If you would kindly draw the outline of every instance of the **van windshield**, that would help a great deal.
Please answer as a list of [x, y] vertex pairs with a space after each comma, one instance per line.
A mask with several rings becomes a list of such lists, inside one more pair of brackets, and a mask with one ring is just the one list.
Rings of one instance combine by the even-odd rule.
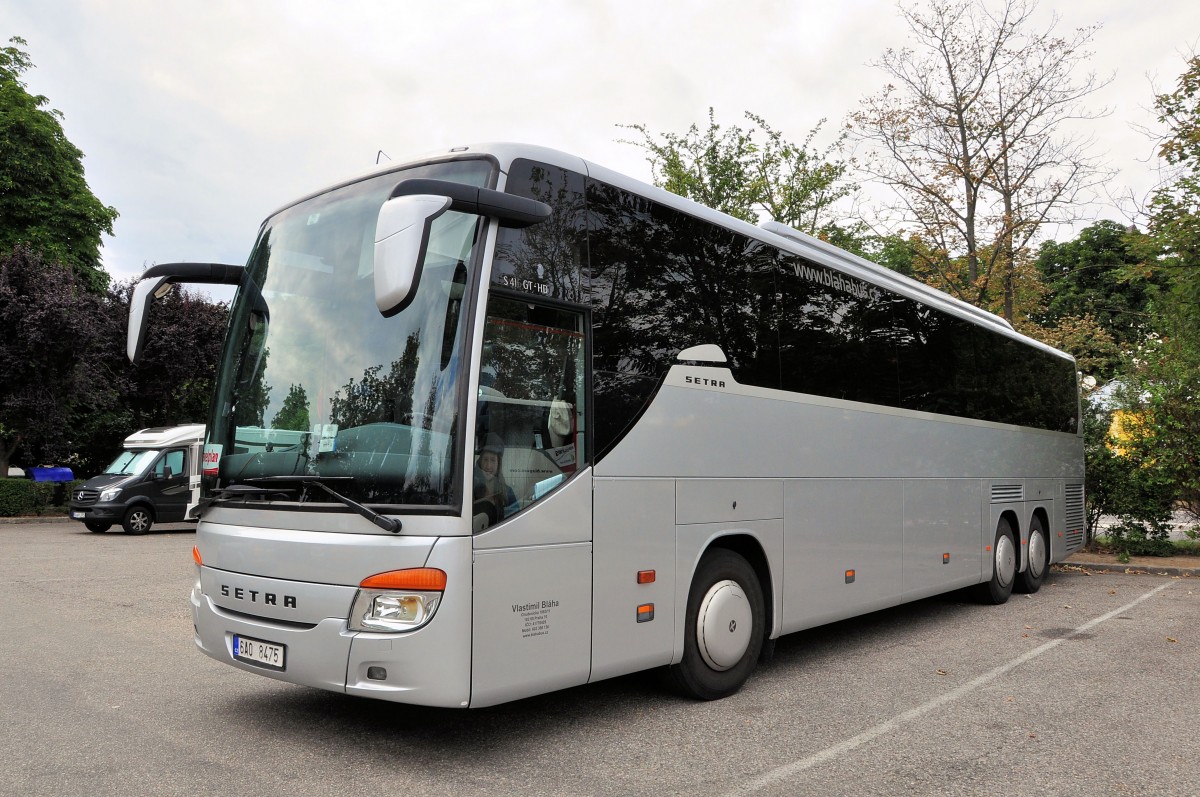
[[317, 492], [307, 497], [287, 481], [327, 483], [340, 494], [363, 504], [457, 507], [461, 502], [461, 432], [467, 311], [473, 291], [474, 254], [482, 227], [481, 217], [451, 211], [438, 218], [431, 229], [427, 255], [412, 302], [401, 312], [385, 319], [376, 307], [374, 288], [374, 238], [379, 210], [399, 181], [414, 177], [429, 177], [480, 186], [490, 183], [494, 168], [489, 160], [438, 163], [379, 175], [329, 191], [282, 210], [265, 222], [247, 266], [247, 275], [260, 290], [240, 292], [235, 298], [206, 445], [205, 488], [210, 491], [240, 484], [272, 483], [280, 487], [279, 500], [329, 501]]
[[105, 469], [104, 474], [123, 475], [130, 475], [142, 472], [159, 454], [159, 450], [149, 450], [131, 451], [125, 450]]

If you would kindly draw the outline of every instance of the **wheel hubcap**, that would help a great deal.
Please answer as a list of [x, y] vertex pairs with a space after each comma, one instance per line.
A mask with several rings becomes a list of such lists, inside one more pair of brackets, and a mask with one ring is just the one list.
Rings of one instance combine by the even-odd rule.
[[750, 605], [740, 585], [730, 579], [713, 584], [700, 603], [697, 624], [697, 641], [700, 654], [708, 666], [717, 671], [725, 671], [735, 666], [742, 658], [751, 643], [752, 613]]
[[130, 526], [137, 530], [144, 531], [148, 526], [148, 517], [145, 513], [137, 512], [132, 515], [130, 519]]
[[998, 538], [995, 548], [995, 566], [997, 582], [1002, 586], [1006, 586], [1011, 583], [1016, 571], [1016, 553], [1011, 538], [1005, 533]]
[[1045, 538], [1040, 530], [1034, 530], [1031, 534], [1028, 547], [1029, 551], [1029, 570], [1031, 575], [1035, 578], [1040, 578], [1045, 569], [1046, 557], [1046, 551]]

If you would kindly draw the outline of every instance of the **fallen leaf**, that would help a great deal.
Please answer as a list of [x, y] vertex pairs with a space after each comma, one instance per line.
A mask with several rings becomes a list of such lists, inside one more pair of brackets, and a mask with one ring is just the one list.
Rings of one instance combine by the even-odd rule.
[[1108, 594], [1113, 595], [1117, 594], [1115, 589], [1110, 589], [1108, 593]]
[[948, 675], [948, 671], [947, 671], [943, 669], [937, 669], [936, 673], [943, 676]]
[[1166, 640], [1171, 643], [1178, 643], [1178, 639], [1171, 637], [1166, 637]]

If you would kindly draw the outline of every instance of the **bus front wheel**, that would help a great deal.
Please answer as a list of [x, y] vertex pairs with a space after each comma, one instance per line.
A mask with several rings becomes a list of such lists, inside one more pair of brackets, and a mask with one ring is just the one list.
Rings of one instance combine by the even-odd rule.
[[1027, 568], [1018, 575], [1016, 583], [1017, 590], [1024, 593], [1036, 593], [1041, 586], [1048, 570], [1049, 564], [1049, 543], [1041, 517], [1034, 517], [1030, 525], [1027, 549], [1028, 561]]
[[742, 556], [725, 549], [715, 549], [702, 558], [693, 579], [688, 599], [683, 657], [679, 663], [670, 667], [668, 672], [674, 684], [683, 694], [702, 700], [714, 700], [733, 694], [743, 685], [757, 664], [765, 634], [765, 604], [762, 590], [754, 570]]
[[976, 596], [981, 603], [998, 605], [1007, 602], [1013, 590], [1018, 560], [1018, 553], [1012, 528], [1008, 519], [1002, 518], [998, 525], [992, 551], [992, 575], [988, 582], [979, 584], [976, 589]]

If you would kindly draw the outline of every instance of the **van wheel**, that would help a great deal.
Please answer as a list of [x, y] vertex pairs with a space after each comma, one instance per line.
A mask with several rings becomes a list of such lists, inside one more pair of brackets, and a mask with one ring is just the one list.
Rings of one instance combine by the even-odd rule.
[[688, 599], [685, 627], [684, 653], [681, 661], [668, 669], [669, 677], [683, 694], [702, 700], [712, 700], [725, 697], [738, 691], [756, 666], [765, 637], [765, 604], [761, 587], [753, 569], [743, 557], [724, 549], [714, 549], [702, 559], [693, 579]]
[[1039, 517], [1034, 517], [1030, 525], [1028, 545], [1028, 564], [1026, 570], [1018, 574], [1015, 586], [1017, 591], [1025, 593], [1036, 593], [1042, 584], [1048, 570], [1049, 556], [1049, 545], [1042, 521]]
[[1005, 517], [999, 521], [992, 550], [993, 573], [989, 581], [975, 587], [975, 596], [981, 603], [997, 605], [1005, 603], [1011, 595], [1016, 577], [1017, 559], [1017, 549], [1011, 524]]
[[146, 507], [140, 506], [130, 507], [125, 514], [122, 522], [122, 526], [127, 534], [138, 535], [144, 534], [150, 530], [154, 520], [152, 511]]
[[97, 521], [85, 521], [84, 524], [89, 531], [96, 533], [102, 533], [107, 531], [111, 526], [111, 524]]

